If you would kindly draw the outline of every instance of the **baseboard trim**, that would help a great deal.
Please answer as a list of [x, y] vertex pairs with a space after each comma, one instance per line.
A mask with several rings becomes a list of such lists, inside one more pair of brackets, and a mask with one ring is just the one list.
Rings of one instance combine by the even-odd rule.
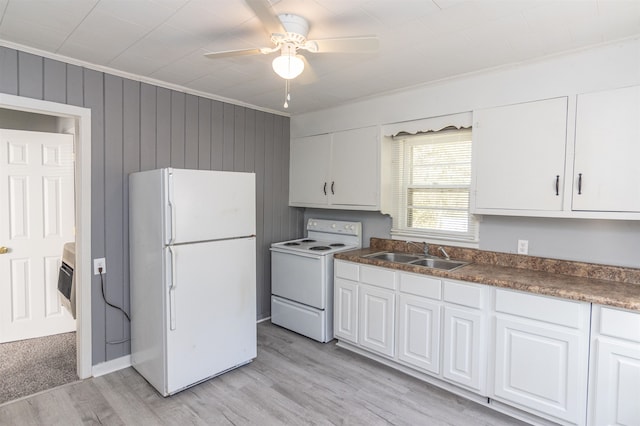
[[117, 371], [126, 368], [130, 367], [132, 364], [131, 359], [131, 355], [128, 355], [112, 360], [95, 365], [92, 368], [92, 376], [97, 377]]

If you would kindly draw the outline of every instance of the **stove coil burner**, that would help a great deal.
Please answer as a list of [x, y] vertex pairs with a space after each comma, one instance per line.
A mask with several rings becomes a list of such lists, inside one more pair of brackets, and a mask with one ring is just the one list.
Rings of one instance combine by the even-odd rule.
[[301, 244], [297, 242], [288, 242], [283, 244], [285, 245], [283, 246], [298, 246]]
[[306, 243], [312, 243], [316, 242], [316, 240], [310, 239], [305, 239], [301, 240], [301, 242]]
[[342, 243], [333, 243], [329, 245], [331, 246], [329, 247], [343, 247], [346, 245]]
[[316, 251], [323, 251], [330, 250], [331, 248], [327, 246], [312, 246], [314, 247], [310, 247], [309, 250]]

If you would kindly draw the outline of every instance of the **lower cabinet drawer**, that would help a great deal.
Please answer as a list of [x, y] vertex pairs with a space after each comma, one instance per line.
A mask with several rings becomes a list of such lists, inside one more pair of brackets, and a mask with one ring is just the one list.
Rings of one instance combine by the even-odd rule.
[[600, 307], [599, 321], [596, 326], [600, 334], [623, 339], [633, 342], [640, 343], [640, 312], [633, 312], [612, 308], [604, 307]]
[[399, 275], [399, 286], [400, 292], [426, 297], [437, 300], [442, 299], [442, 285], [440, 279], [415, 274], [401, 273]]
[[334, 272], [336, 277], [342, 278], [354, 281], [359, 281], [359, 265], [357, 264], [336, 260], [334, 263]]
[[488, 288], [485, 286], [454, 281], [443, 280], [444, 294], [444, 300], [447, 302], [478, 309], [482, 309], [486, 304]]
[[360, 281], [363, 283], [393, 290], [396, 289], [396, 275], [395, 271], [383, 268], [366, 266], [360, 266]]
[[589, 310], [584, 308], [590, 305], [585, 302], [577, 302], [553, 297], [541, 296], [518, 291], [504, 290], [496, 289], [495, 306], [496, 312], [500, 312], [540, 321], [551, 323], [573, 328], [581, 328], [587, 319], [584, 317], [589, 315]]

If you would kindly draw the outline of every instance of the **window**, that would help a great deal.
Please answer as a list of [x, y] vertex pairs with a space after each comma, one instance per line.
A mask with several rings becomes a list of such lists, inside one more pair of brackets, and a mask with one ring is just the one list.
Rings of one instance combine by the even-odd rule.
[[476, 221], [469, 211], [469, 202], [471, 179], [471, 129], [446, 128], [442, 130], [410, 135], [398, 135], [393, 138], [394, 154], [394, 195], [393, 234], [411, 237], [419, 237], [449, 240], [477, 241]]

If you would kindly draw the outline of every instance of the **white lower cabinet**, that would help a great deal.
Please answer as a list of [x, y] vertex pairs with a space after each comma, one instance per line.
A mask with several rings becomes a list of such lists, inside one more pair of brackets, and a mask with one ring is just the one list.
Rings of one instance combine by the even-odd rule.
[[589, 417], [589, 425], [595, 426], [602, 425], [640, 425], [640, 313], [594, 305], [593, 309], [590, 386]]
[[335, 300], [334, 307], [334, 334], [336, 338], [354, 343], [358, 342], [358, 332], [357, 328], [358, 322], [358, 286], [357, 282], [347, 280], [340, 278], [335, 278], [334, 283], [334, 296]]
[[441, 280], [413, 274], [399, 273], [400, 284], [398, 306], [398, 360], [426, 372], [438, 375], [440, 371], [441, 309]]
[[359, 289], [358, 343], [363, 347], [391, 358], [394, 354], [395, 303], [395, 295], [393, 291], [387, 290], [364, 284], [360, 284]]
[[334, 334], [338, 339], [355, 344], [372, 352], [389, 357], [393, 357], [395, 353], [395, 290], [396, 286], [395, 273], [388, 269], [369, 266], [361, 266], [355, 263], [336, 260], [334, 264]]
[[444, 302], [443, 353], [443, 379], [462, 386], [482, 395], [486, 395], [487, 351], [488, 347], [487, 330], [487, 309], [489, 288], [481, 285], [445, 280], [443, 284], [444, 290]]
[[547, 421], [564, 425], [640, 425], [640, 312], [628, 311], [576, 301], [411, 273], [350, 262], [335, 260], [334, 333], [344, 346], [401, 369], [422, 373], [419, 377], [450, 390], [455, 389], [471, 399], [489, 397], [488, 404], [499, 410], [536, 423]]
[[495, 307], [496, 314], [495, 322], [494, 384], [493, 398], [547, 419], [566, 424], [584, 425], [586, 420], [590, 304], [570, 301], [507, 290], [496, 290]]

